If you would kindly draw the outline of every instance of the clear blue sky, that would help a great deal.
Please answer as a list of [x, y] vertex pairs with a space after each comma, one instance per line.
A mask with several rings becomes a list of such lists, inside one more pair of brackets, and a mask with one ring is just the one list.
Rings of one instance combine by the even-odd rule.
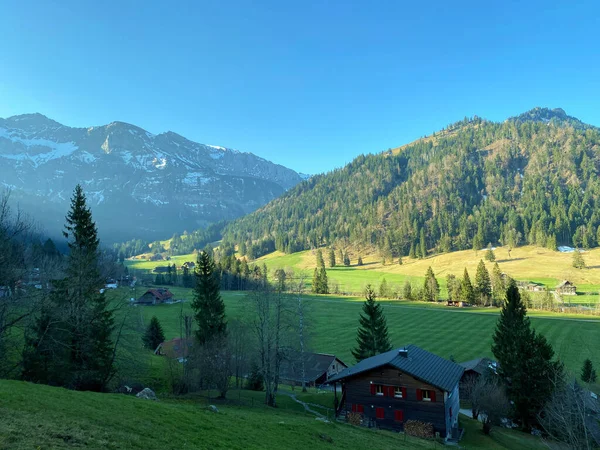
[[297, 1], [95, 1], [7, 1], [0, 2], [0, 117], [37, 111], [70, 126], [102, 125], [117, 120], [133, 123], [155, 133], [171, 130], [197, 141], [249, 151], [299, 171], [315, 173], [341, 166], [360, 153], [376, 152], [409, 142], [466, 116], [477, 115], [498, 121], [537, 106], [561, 107], [586, 122], [600, 125], [600, 1], [510, 2]]

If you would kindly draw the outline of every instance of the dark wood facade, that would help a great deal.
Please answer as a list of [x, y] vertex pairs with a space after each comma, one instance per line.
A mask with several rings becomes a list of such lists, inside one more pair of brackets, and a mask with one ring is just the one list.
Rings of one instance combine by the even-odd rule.
[[351, 412], [359, 412], [363, 417], [363, 425], [381, 428], [402, 431], [407, 420], [416, 420], [433, 424], [435, 431], [445, 438], [451, 434], [451, 429], [458, 426], [457, 417], [459, 410], [459, 401], [458, 382], [452, 392], [447, 392], [418, 379], [393, 367], [385, 366], [361, 373], [342, 382], [342, 394], [340, 408], [347, 414]]

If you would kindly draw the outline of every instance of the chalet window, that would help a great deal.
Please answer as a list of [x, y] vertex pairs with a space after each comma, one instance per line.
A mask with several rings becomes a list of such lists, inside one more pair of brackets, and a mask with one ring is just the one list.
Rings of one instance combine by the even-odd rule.
[[398, 398], [406, 398], [406, 388], [405, 388], [397, 386], [393, 388], [393, 397]]
[[363, 405], [359, 404], [352, 404], [352, 412], [360, 413], [364, 413], [364, 409]]
[[383, 396], [384, 394], [384, 386], [380, 385], [375, 385], [375, 395], [379, 396]]
[[396, 410], [394, 416], [395, 421], [398, 422], [402, 422], [404, 421], [403, 412], [402, 410]]
[[376, 419], [384, 419], [385, 415], [385, 411], [384, 408], [380, 407], [377, 407], [376, 410]]
[[417, 389], [417, 399], [421, 401], [430, 402], [435, 402], [435, 391], [431, 390], [421, 389]]

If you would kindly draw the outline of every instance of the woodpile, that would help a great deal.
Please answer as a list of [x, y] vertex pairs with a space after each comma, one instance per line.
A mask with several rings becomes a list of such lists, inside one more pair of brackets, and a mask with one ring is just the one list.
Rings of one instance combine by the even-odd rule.
[[360, 413], [353, 412], [349, 412], [347, 416], [347, 421], [352, 425], [356, 426], [360, 426], [362, 422], [362, 417]]
[[404, 426], [404, 431], [407, 435], [422, 438], [431, 438], [435, 437], [434, 429], [433, 424], [419, 421], [415, 420], [408, 420]]

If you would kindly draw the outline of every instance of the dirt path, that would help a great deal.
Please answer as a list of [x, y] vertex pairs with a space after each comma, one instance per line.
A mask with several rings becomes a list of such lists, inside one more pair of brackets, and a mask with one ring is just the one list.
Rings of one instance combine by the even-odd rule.
[[324, 415], [316, 411], [311, 408], [309, 403], [304, 402], [298, 399], [297, 398], [295, 394], [290, 393], [283, 391], [281, 391], [278, 393], [288, 396], [294, 400], [296, 402], [302, 405], [304, 408], [306, 412], [313, 414], [319, 418], [325, 419]]

